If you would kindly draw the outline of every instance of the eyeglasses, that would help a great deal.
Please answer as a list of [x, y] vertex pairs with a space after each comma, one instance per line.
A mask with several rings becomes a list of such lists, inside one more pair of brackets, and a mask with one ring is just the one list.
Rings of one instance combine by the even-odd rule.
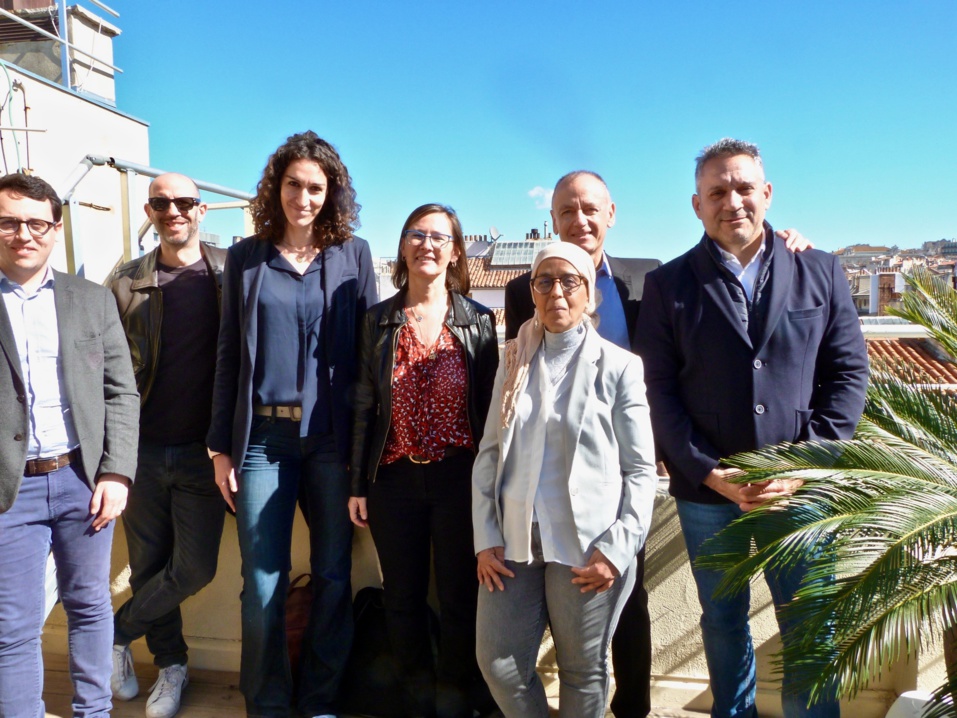
[[55, 223], [40, 219], [31, 219], [23, 220], [12, 217], [0, 217], [0, 234], [5, 235], [14, 235], [19, 233], [20, 225], [26, 225], [29, 232], [34, 238], [41, 238], [57, 225]]
[[171, 203], [175, 205], [180, 212], [185, 214], [192, 210], [192, 208], [200, 204], [200, 198], [184, 197], [172, 198], [154, 197], [149, 197], [148, 203], [152, 210], [159, 212], [163, 212], [168, 210]]
[[548, 275], [541, 275], [534, 278], [530, 282], [533, 289], [540, 294], [546, 295], [551, 293], [554, 285], [557, 281], [561, 286], [562, 290], [565, 294], [571, 294], [578, 290], [583, 283], [583, 279], [580, 275], [570, 274], [566, 274], [557, 277], [553, 277]]
[[427, 238], [431, 240], [433, 247], [440, 249], [447, 245], [453, 238], [452, 236], [445, 234], [433, 232], [429, 234], [424, 233], [418, 230], [410, 230], [404, 231], [404, 236], [409, 243], [414, 246], [418, 246], [423, 245]]

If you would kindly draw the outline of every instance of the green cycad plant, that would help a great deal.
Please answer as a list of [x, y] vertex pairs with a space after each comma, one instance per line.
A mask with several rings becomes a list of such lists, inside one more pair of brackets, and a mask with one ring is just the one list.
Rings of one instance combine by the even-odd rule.
[[[872, 365], [865, 412], [854, 440], [777, 446], [732, 457], [726, 463], [747, 473], [738, 480], [752, 482], [775, 478], [798, 478], [805, 483], [791, 498], [753, 509], [710, 541], [698, 564], [726, 572], [718, 592], [737, 592], [764, 570], [785, 571], [800, 564], [808, 567], [806, 580], [786, 610], [795, 624], [795, 640], [777, 657], [811, 692], [813, 701], [825, 696], [853, 697], [875, 679], [888, 664], [942, 637], [948, 627], [957, 625], [957, 392], [931, 384], [913, 368]], [[924, 327], [952, 357], [957, 356], [957, 293], [944, 281], [920, 269], [907, 277], [908, 289], [896, 314]], [[957, 679], [953, 676], [936, 693], [925, 718], [953, 716]]]

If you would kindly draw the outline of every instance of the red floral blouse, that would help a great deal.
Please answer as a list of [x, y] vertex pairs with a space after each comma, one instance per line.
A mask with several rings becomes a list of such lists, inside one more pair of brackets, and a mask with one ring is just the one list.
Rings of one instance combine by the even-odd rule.
[[381, 463], [389, 464], [407, 455], [416, 455], [434, 461], [443, 459], [446, 447], [474, 448], [467, 413], [468, 380], [464, 349], [445, 324], [436, 342], [431, 348], [426, 348], [416, 334], [411, 321], [400, 328], [394, 363], [392, 385], [392, 420]]

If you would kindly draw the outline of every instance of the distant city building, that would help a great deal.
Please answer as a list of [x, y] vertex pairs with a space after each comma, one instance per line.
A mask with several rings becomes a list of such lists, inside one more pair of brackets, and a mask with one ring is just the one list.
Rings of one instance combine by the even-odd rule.
[[842, 266], [846, 267], [851, 266], [876, 266], [882, 263], [880, 258], [888, 259], [892, 251], [892, 247], [865, 245], [861, 244], [859, 245], [854, 245], [835, 251], [834, 254], [837, 255]]

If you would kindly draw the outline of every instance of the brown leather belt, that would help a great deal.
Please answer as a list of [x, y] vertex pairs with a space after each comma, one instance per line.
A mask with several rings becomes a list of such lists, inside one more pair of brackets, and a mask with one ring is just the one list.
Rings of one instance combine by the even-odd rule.
[[24, 471], [24, 476], [31, 476], [42, 474], [49, 473], [69, 465], [79, 460], [80, 456], [78, 448], [66, 453], [55, 457], [31, 459], [27, 460]]
[[253, 414], [275, 418], [289, 419], [297, 422], [302, 420], [302, 410], [301, 406], [284, 406], [278, 405], [274, 406], [260, 405], [257, 404], [253, 406]]
[[[443, 459], [470, 451], [472, 451], [466, 447], [460, 446], [447, 446], [444, 451]], [[431, 460], [422, 455], [414, 454], [403, 457], [416, 464], [427, 464], [432, 463], [433, 460]]]

